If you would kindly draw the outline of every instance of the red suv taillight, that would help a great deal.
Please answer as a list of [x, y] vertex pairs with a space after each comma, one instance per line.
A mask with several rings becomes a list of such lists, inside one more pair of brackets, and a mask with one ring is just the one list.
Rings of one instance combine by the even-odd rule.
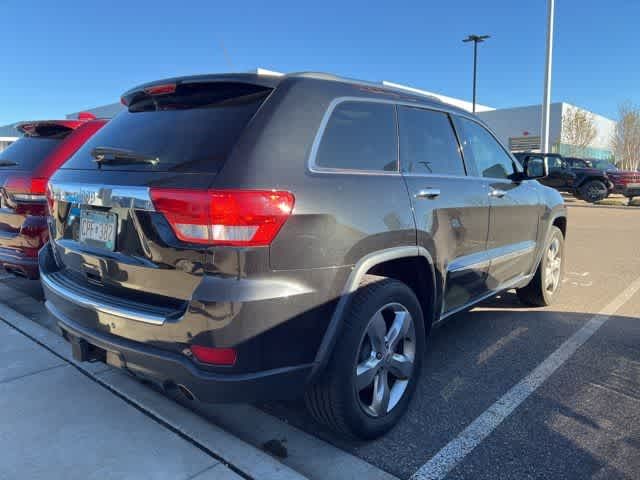
[[45, 201], [46, 188], [48, 179], [44, 178], [34, 178], [27, 176], [10, 176], [5, 180], [4, 187], [5, 192], [17, 201], [36, 202]]
[[286, 221], [293, 209], [294, 197], [290, 192], [270, 190], [210, 190], [206, 191], [158, 188], [151, 188], [150, 194], [156, 210], [164, 215], [179, 239], [186, 242], [211, 245], [250, 246], [266, 246], [270, 244]]

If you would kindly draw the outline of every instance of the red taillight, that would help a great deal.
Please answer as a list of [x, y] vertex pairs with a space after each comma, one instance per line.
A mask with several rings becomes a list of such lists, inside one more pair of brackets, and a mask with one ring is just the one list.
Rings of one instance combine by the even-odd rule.
[[176, 84], [163, 84], [161, 85], [157, 85], [149, 87], [144, 89], [144, 92], [149, 95], [163, 95], [167, 94], [174, 93], [176, 89]]
[[186, 242], [213, 245], [250, 246], [266, 246], [270, 244], [286, 221], [293, 208], [294, 196], [290, 192], [263, 190], [219, 190], [199, 191], [176, 189], [151, 188], [151, 197], [157, 211], [163, 213], [179, 239]]
[[78, 120], [87, 121], [94, 120], [97, 118], [93, 113], [89, 112], [82, 112], [78, 113]]
[[230, 366], [236, 363], [237, 357], [237, 351], [232, 348], [216, 348], [197, 345], [191, 345], [190, 349], [196, 359], [200, 362], [215, 365]]
[[44, 194], [45, 196], [48, 179], [37, 177], [33, 178], [28, 176], [10, 176], [5, 180], [4, 187], [5, 192], [16, 200], [29, 201], [40, 201], [45, 199]]

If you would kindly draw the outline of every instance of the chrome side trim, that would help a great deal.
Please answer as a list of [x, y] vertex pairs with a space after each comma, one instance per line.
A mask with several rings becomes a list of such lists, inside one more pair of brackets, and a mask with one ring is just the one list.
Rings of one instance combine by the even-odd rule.
[[531, 253], [535, 251], [536, 245], [535, 241], [526, 241], [500, 247], [460, 257], [451, 262], [447, 268], [447, 272], [452, 273], [467, 270], [477, 270], [488, 266], [491, 264], [502, 263]]
[[483, 251], [459, 257], [449, 263], [447, 267], [447, 273], [453, 273], [466, 270], [478, 270], [489, 266], [491, 259], [488, 255], [489, 251]]
[[68, 301], [84, 308], [90, 309], [94, 311], [119, 317], [127, 319], [155, 325], [163, 325], [166, 319], [162, 316], [141, 313], [137, 311], [96, 302], [85, 298], [49, 279], [47, 275], [41, 272], [40, 277], [42, 282], [46, 287], [57, 295]]
[[522, 284], [525, 284], [534, 276], [530, 274], [528, 275], [522, 275], [518, 276], [481, 296], [461, 306], [455, 308], [442, 314], [439, 319], [433, 325], [434, 327], [439, 325], [446, 320], [449, 316], [453, 315], [470, 307], [496, 295], [501, 292], [509, 289], [517, 287]]
[[96, 184], [56, 182], [51, 182], [50, 185], [54, 200], [86, 205], [106, 207], [116, 207], [152, 211], [156, 210], [151, 200], [148, 187], [124, 186]]
[[373, 252], [360, 259], [353, 268], [344, 286], [340, 297], [314, 360], [314, 367], [309, 377], [312, 378], [323, 368], [331, 353], [335, 340], [336, 334], [345, 309], [352, 295], [357, 289], [367, 271], [376, 265], [391, 260], [402, 258], [420, 256], [425, 257], [433, 268], [431, 269], [434, 299], [438, 298], [433, 258], [430, 254], [424, 247], [416, 246], [404, 246], [391, 248], [379, 251]]
[[530, 254], [534, 252], [537, 244], [533, 241], [526, 241], [522, 242], [497, 249], [493, 250], [500, 250], [505, 253], [495, 256], [491, 258], [491, 264], [503, 263], [514, 259], [523, 256]]

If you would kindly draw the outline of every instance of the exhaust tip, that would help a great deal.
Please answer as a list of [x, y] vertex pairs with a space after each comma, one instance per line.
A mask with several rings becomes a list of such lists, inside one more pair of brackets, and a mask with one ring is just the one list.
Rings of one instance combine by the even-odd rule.
[[194, 401], [195, 400], [195, 396], [188, 388], [181, 384], [177, 386], [180, 392], [186, 399], [190, 401]]

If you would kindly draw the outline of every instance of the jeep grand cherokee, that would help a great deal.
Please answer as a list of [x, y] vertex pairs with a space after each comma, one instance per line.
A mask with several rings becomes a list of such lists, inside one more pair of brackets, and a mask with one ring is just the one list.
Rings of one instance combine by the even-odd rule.
[[420, 374], [430, 329], [451, 315], [505, 289], [516, 288], [523, 302], [545, 306], [556, 298], [561, 279], [566, 212], [559, 193], [532, 180], [546, 174], [545, 161], [519, 164], [475, 116], [429, 97], [322, 74], [294, 74], [281, 77], [246, 74], [227, 74], [168, 79], [134, 88], [121, 97], [127, 108], [86, 143], [50, 180], [51, 240], [39, 258], [48, 309], [57, 319], [78, 360], [99, 359], [188, 396], [213, 403], [304, 396], [311, 412], [320, 421], [346, 434], [371, 439], [389, 430], [406, 410]]

